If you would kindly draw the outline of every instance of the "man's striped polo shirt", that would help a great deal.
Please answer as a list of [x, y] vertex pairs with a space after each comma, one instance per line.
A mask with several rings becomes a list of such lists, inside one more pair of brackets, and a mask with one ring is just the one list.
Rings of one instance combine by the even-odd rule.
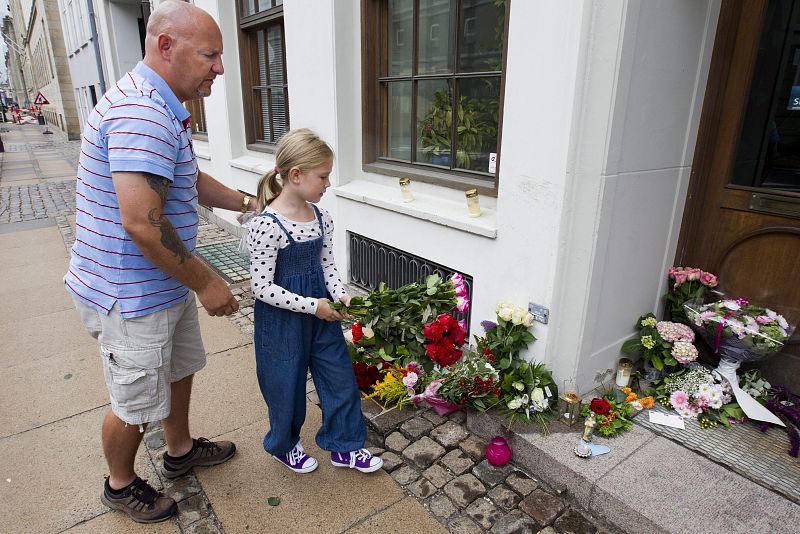
[[124, 318], [142, 316], [173, 305], [185, 299], [190, 291], [182, 283], [163, 272], [142, 255], [121, 224], [119, 204], [112, 179], [112, 172], [143, 172], [165, 177], [171, 182], [163, 214], [169, 219], [190, 252], [195, 250], [198, 221], [197, 166], [192, 147], [188, 113], [163, 79], [142, 62], [110, 88], [90, 114], [84, 132], [77, 174], [76, 199], [76, 238], [72, 248], [69, 269], [64, 279], [67, 288], [80, 300], [107, 314], [116, 302]]

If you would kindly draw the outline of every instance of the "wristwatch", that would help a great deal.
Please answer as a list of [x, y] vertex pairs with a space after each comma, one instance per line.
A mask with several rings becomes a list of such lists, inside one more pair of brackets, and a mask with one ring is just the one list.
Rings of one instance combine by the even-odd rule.
[[251, 198], [253, 198], [246, 194], [243, 197], [242, 204], [240, 209], [241, 213], [245, 213], [248, 211]]

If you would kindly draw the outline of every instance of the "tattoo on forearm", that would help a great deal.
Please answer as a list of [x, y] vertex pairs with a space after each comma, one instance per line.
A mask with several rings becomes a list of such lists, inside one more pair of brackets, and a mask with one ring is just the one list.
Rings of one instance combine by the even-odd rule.
[[161, 209], [152, 208], [148, 213], [148, 220], [150, 224], [160, 229], [161, 233], [160, 241], [163, 246], [177, 256], [181, 264], [192, 256], [186, 247], [174, 227], [168, 219], [163, 216], [162, 210], [167, 198], [169, 186], [169, 181], [164, 178], [149, 174], [146, 174], [147, 180], [149, 186], [158, 194], [161, 201]]

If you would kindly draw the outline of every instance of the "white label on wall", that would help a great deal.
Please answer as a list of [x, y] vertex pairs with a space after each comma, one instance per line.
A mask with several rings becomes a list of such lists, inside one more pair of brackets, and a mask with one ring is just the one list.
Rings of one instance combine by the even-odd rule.
[[495, 153], [490, 153], [489, 155], [488, 172], [494, 174], [496, 171], [496, 166], [497, 154]]

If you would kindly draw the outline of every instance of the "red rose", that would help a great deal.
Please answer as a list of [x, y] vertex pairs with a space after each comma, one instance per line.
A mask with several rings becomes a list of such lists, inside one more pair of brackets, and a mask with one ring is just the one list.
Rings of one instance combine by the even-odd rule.
[[594, 413], [598, 415], [605, 416], [610, 413], [610, 404], [607, 400], [600, 398], [594, 398], [590, 403], [590, 408]]
[[357, 343], [363, 336], [363, 330], [362, 326], [360, 322], [357, 322], [352, 325], [351, 329], [353, 342], [353, 343]]
[[359, 389], [365, 392], [369, 392], [370, 388], [380, 379], [380, 372], [375, 365], [371, 365], [367, 366], [364, 362], [357, 362], [353, 364], [353, 368]]
[[426, 324], [423, 330], [425, 337], [429, 340], [434, 342], [438, 342], [441, 338], [444, 332], [444, 329], [439, 321], [433, 321]]

